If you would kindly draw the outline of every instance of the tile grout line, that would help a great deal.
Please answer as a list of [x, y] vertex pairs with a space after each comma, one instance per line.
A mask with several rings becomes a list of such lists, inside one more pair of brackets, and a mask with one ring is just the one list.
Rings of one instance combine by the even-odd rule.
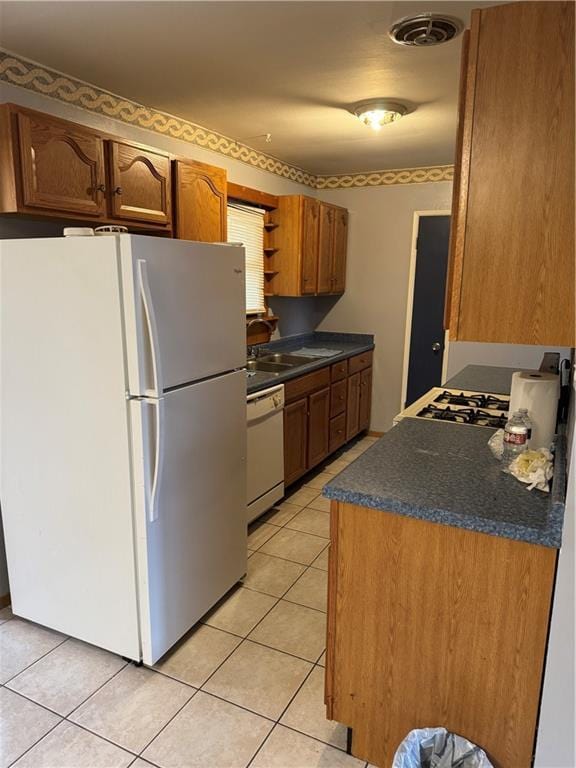
[[[8, 688], [7, 683], [11, 682], [17, 677], [24, 672], [36, 664], [51, 653], [68, 641], [74, 639], [67, 635], [61, 642], [56, 645], [29, 664], [24, 667], [11, 677], [1, 684]], [[28, 620], [20, 619], [21, 620], [39, 627], [43, 629], [42, 625], [36, 625], [32, 622], [28, 622]]]
[[137, 757], [141, 757], [146, 749], [148, 749], [155, 740], [182, 711], [193, 699], [197, 694], [200, 689], [196, 688], [190, 697], [174, 714], [138, 753]]

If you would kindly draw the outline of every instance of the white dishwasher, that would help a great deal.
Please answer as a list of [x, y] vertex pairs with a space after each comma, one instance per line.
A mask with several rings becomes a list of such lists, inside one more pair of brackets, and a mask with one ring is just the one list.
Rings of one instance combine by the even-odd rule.
[[247, 400], [247, 522], [249, 523], [268, 509], [284, 495], [284, 461], [283, 428], [284, 385], [279, 385], [248, 395]]

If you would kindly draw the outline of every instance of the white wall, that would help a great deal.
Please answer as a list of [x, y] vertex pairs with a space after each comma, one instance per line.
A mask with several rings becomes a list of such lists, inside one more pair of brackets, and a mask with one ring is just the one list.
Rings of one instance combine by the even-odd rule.
[[332, 306], [318, 326], [318, 330], [342, 331], [375, 334], [375, 354], [371, 429], [379, 431], [386, 431], [400, 408], [407, 298], [414, 211], [450, 209], [452, 183], [446, 182], [429, 183], [318, 192], [320, 198], [349, 209], [349, 238], [345, 294]]
[[516, 345], [469, 342], [450, 342], [448, 346], [448, 356], [447, 379], [458, 373], [468, 364], [494, 365], [522, 369], [538, 369], [542, 360], [543, 352], [560, 352], [561, 359], [570, 357], [570, 349], [566, 348], [525, 345]]

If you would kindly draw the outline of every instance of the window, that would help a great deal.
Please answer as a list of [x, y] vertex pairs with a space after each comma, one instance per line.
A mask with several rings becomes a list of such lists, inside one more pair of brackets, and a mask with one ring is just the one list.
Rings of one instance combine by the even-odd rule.
[[235, 243], [242, 243], [245, 248], [246, 296], [246, 313], [252, 313], [265, 312], [264, 295], [264, 210], [255, 207], [234, 203], [227, 205], [228, 242]]

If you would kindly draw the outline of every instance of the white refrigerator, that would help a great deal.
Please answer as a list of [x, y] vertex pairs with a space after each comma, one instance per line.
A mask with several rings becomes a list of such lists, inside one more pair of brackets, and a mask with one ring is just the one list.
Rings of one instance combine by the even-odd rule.
[[0, 491], [13, 613], [148, 665], [153, 664], [235, 584], [246, 571], [246, 464], [244, 250], [238, 247], [129, 235], [0, 241]]

